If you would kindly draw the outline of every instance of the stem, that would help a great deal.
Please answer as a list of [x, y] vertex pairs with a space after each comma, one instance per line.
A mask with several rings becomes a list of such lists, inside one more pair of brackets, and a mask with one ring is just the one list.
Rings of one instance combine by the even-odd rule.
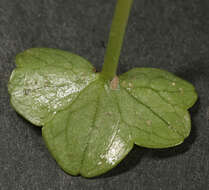
[[117, 3], [115, 12], [112, 23], [109, 39], [103, 66], [101, 74], [105, 79], [112, 80], [116, 74], [121, 50], [123, 42], [125, 31], [127, 24], [130, 11], [133, 0], [117, 0]]

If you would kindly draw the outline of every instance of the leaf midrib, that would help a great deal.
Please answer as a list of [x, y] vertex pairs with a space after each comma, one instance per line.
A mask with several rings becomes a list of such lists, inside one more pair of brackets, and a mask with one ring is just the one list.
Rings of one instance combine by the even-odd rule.
[[85, 156], [86, 158], [86, 153], [88, 149], [90, 140], [95, 127], [94, 125], [95, 125], [97, 114], [99, 106], [99, 104], [101, 96], [101, 92], [100, 92], [97, 97], [96, 106], [95, 112], [93, 118], [92, 124], [91, 125], [91, 129], [88, 135], [87, 144], [86, 142], [86, 147], [84, 149], [82, 158], [80, 167], [79, 172], [81, 172], [83, 168], [84, 164]]

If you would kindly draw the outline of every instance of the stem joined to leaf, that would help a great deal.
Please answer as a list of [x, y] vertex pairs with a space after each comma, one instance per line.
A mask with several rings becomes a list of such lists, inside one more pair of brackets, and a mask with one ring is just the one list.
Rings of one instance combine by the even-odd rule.
[[133, 0], [118, 0], [111, 28], [108, 44], [103, 67], [102, 71], [102, 75], [105, 79], [112, 80], [116, 74], [120, 55], [121, 49], [123, 42], [125, 31], [128, 21], [129, 14], [131, 9], [131, 7]]

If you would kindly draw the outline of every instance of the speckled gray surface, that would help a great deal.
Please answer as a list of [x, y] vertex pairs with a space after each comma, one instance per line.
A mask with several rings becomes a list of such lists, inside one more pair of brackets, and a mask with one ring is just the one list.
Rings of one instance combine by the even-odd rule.
[[100, 177], [92, 179], [87, 179], [80, 177], [73, 177], [63, 172], [50, 155], [45, 146], [41, 134], [41, 130], [32, 125], [19, 116], [10, 106], [7, 90], [7, 81], [14, 66], [14, 58], [17, 53], [32, 47], [51, 47], [64, 49], [78, 54], [86, 58], [94, 64], [97, 69], [101, 69], [115, 2], [115, 0], [5, 0], [0, 0], [0, 190], [7, 190], [107, 190], [205, 190], [209, 189], [209, 10], [209, 0], [203, 0], [135, 0], [130, 18], [120, 62], [119, 74], [131, 68], [145, 66], [161, 68], [172, 72], [195, 84], [200, 99], [190, 111], [192, 116], [192, 131], [190, 137], [181, 145], [175, 148], [163, 150], [152, 150], [136, 147], [121, 164], [110, 172]]

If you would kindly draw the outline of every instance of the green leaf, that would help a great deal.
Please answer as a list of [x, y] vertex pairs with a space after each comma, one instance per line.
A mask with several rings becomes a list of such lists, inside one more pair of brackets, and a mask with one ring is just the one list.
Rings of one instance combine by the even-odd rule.
[[42, 133], [47, 146], [49, 150], [60, 166], [68, 173], [74, 175], [80, 174], [86, 177], [91, 177], [99, 175], [109, 170], [114, 167], [125, 157], [135, 144], [145, 147], [154, 148], [165, 148], [175, 146], [183, 142], [190, 132], [191, 126], [190, 116], [187, 110], [195, 103], [197, 96], [194, 87], [189, 83], [165, 71], [151, 68], [136, 68], [110, 81], [103, 79], [101, 75], [93, 72], [93, 68], [87, 61], [80, 57], [61, 50], [37, 48], [28, 50], [18, 55], [16, 61], [17, 67], [13, 72], [9, 84], [9, 92], [11, 95], [11, 102], [14, 108], [29, 121], [39, 126], [43, 126]]
[[92, 71], [94, 67], [84, 59], [78, 56], [61, 50], [44, 48], [33, 48], [17, 55], [16, 62], [17, 67], [12, 74], [9, 83], [9, 92], [11, 95], [11, 103], [18, 113], [20, 114], [32, 123], [38, 126], [42, 126], [54, 116], [58, 111], [66, 108], [78, 95], [82, 89], [83, 89], [98, 77]]
[[136, 68], [124, 74], [120, 78], [121, 92], [119, 98], [121, 114], [127, 125], [131, 126], [134, 140], [137, 145], [152, 148], [162, 148], [171, 147], [180, 144], [189, 135], [191, 127], [190, 115], [187, 110], [189, 108], [197, 101], [197, 95], [194, 88], [191, 84], [168, 72], [162, 70], [151, 68]]

